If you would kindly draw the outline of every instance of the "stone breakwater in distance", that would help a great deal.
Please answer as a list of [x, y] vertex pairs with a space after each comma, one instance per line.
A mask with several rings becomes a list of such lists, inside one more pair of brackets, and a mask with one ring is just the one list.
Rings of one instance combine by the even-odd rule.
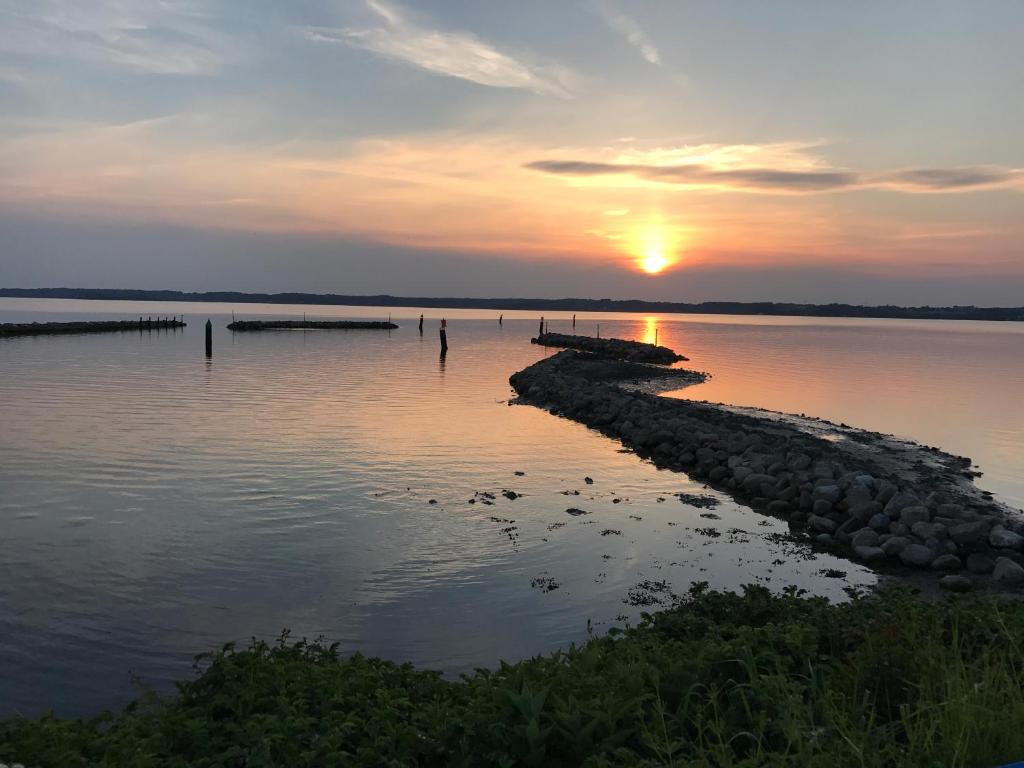
[[227, 329], [234, 331], [292, 330], [299, 329], [329, 330], [334, 329], [364, 329], [387, 330], [397, 329], [399, 325], [386, 321], [316, 321], [290, 320], [276, 321], [235, 321], [227, 325]]
[[169, 318], [150, 318], [145, 320], [117, 321], [93, 321], [13, 323], [0, 324], [0, 338], [6, 337], [118, 332], [174, 329], [186, 327], [186, 322]]
[[602, 357], [638, 363], [649, 363], [667, 365], [680, 361], [688, 361], [686, 357], [675, 352], [669, 348], [635, 341], [612, 338], [602, 339], [592, 337], [555, 333], [545, 333], [531, 339], [531, 343], [544, 346], [572, 349], [593, 353]]
[[[787, 520], [792, 532], [819, 546], [844, 554], [878, 571], [906, 575], [915, 571], [934, 575], [943, 589], [963, 592], [979, 586], [1024, 588], [1024, 517], [974, 486], [970, 460], [889, 436], [811, 418], [662, 397], [618, 381], [621, 363], [593, 354], [566, 349], [511, 376], [510, 383], [521, 401], [582, 423], [620, 441], [657, 466], [683, 472], [725, 492], [758, 511]], [[635, 381], [647, 370], [656, 378], [660, 370], [653, 366], [632, 366], [627, 377]]]

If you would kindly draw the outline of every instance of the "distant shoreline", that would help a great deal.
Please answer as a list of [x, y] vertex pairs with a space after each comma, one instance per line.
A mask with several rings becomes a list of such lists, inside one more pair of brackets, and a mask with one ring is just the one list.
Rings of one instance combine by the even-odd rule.
[[558, 299], [511, 298], [401, 297], [386, 295], [349, 295], [302, 293], [189, 292], [161, 290], [62, 288], [0, 288], [0, 298], [45, 298], [91, 300], [162, 301], [404, 307], [514, 310], [592, 312], [652, 312], [682, 314], [714, 314], [818, 317], [969, 320], [990, 321], [1024, 321], [1024, 307], [929, 306], [903, 307], [890, 305], [866, 306], [843, 304], [812, 304], [773, 302], [711, 302], [691, 303], [659, 301], [568, 298]]

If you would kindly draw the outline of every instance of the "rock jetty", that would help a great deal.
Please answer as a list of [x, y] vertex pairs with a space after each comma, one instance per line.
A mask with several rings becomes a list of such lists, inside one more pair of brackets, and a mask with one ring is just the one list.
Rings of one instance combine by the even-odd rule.
[[[982, 583], [1008, 587], [1024, 586], [1024, 517], [974, 486], [970, 460], [889, 436], [811, 418], [657, 396], [616, 380], [624, 364], [593, 354], [566, 349], [515, 374], [509, 380], [521, 401], [585, 424], [619, 441], [660, 467], [681, 471], [729, 494], [758, 511], [788, 520], [792, 531], [803, 534], [811, 542], [845, 554], [877, 570], [904, 572], [915, 568], [935, 575], [939, 587], [960, 592]], [[646, 371], [658, 376], [654, 366], [633, 366], [628, 373], [633, 382]]]
[[398, 329], [398, 325], [387, 321], [354, 321], [350, 320], [336, 321], [290, 320], [274, 320], [272, 321], [235, 321], [227, 325], [228, 329], [234, 331], [294, 330], [301, 329], [329, 330], [334, 329], [363, 329], [386, 330]]
[[174, 329], [186, 327], [186, 322], [170, 318], [149, 318], [129, 321], [101, 321], [10, 323], [0, 324], [0, 338], [9, 337], [119, 332]]
[[602, 338], [555, 333], [545, 333], [531, 339], [531, 343], [543, 346], [573, 349], [592, 353], [600, 357], [631, 362], [667, 365], [680, 361], [688, 361], [686, 357], [675, 352], [667, 347], [614, 338]]

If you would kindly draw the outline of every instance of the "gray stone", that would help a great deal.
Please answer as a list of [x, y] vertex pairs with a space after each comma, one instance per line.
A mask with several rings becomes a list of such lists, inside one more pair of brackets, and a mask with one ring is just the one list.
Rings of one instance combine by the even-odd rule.
[[994, 580], [1002, 584], [1011, 585], [1018, 585], [1024, 583], [1024, 568], [1009, 558], [1003, 557], [996, 558], [993, 574]]
[[875, 478], [869, 474], [863, 474], [858, 474], [853, 478], [854, 483], [862, 486], [871, 490], [873, 490], [875, 486]]
[[936, 558], [931, 564], [932, 569], [942, 571], [955, 571], [960, 569], [961, 565], [960, 558], [952, 554], [944, 554]]
[[930, 549], [922, 544], [912, 543], [903, 548], [899, 555], [900, 560], [907, 565], [921, 568], [929, 566], [935, 558], [935, 553]]
[[813, 502], [812, 512], [816, 515], [825, 515], [832, 511], [832, 505], [829, 501], [822, 499], [818, 499]]
[[920, 506], [920, 502], [915, 495], [905, 492], [898, 492], [885, 505], [884, 512], [892, 517], [898, 516], [901, 511], [908, 507]]
[[835, 522], [825, 517], [817, 515], [811, 515], [808, 520], [808, 524], [811, 529], [821, 532], [830, 534], [836, 531], [837, 526]]
[[928, 508], [934, 510], [938, 508], [941, 504], [946, 503], [947, 499], [943, 493], [936, 491], [932, 491], [926, 498], [924, 504]]
[[911, 525], [911, 531], [913, 535], [923, 540], [937, 539], [945, 537], [946, 531], [944, 527], [937, 523], [921, 522], [916, 522]]
[[815, 541], [820, 544], [827, 546], [832, 544], [833, 538], [830, 534], [826, 533], [821, 533], [815, 536]]
[[861, 505], [868, 504], [873, 502], [871, 491], [867, 488], [858, 484], [854, 484], [846, 491], [845, 500], [847, 507], [851, 510]]
[[866, 562], [875, 562], [883, 559], [887, 556], [882, 548], [875, 546], [868, 546], [854, 546], [853, 550], [856, 557]]
[[[928, 522], [930, 519], [930, 513], [926, 507], [919, 505], [911, 505], [900, 508], [899, 513], [900, 522], [908, 526], [913, 526], [914, 523], [921, 522]], [[886, 506], [886, 513], [892, 517], [892, 512], [890, 506], [893, 502]]]
[[753, 474], [753, 470], [745, 466], [736, 466], [733, 470], [733, 476], [737, 482], [741, 483], [748, 477]]
[[812, 494], [813, 498], [827, 501], [833, 505], [842, 498], [842, 491], [837, 485], [831, 484], [816, 487]]
[[939, 583], [940, 587], [952, 592], [969, 592], [972, 588], [972, 583], [969, 578], [959, 575], [946, 575], [939, 579]]
[[892, 536], [880, 545], [887, 556], [898, 556], [910, 543], [910, 541], [906, 538], [898, 536]]
[[984, 521], [976, 521], [972, 522], [962, 523], [954, 526], [949, 529], [950, 538], [958, 545], [972, 545], [984, 541], [988, 533], [988, 524]]
[[877, 532], [870, 528], [862, 528], [852, 535], [852, 544], [855, 549], [858, 547], [877, 547], [879, 543], [879, 536]]
[[995, 564], [991, 557], [981, 553], [972, 553], [967, 556], [966, 565], [969, 572], [976, 574], [987, 574], [992, 572]]
[[894, 497], [898, 490], [895, 484], [886, 480], [881, 480], [878, 485], [878, 491], [876, 495], [876, 500], [885, 505]]
[[1024, 543], [1024, 537], [1005, 528], [1001, 525], [996, 525], [991, 530], [989, 537], [989, 542], [991, 546], [998, 548], [1003, 548], [1020, 549]]
[[793, 455], [788, 462], [789, 469], [796, 471], [802, 471], [808, 469], [812, 464], [812, 459], [807, 455], [802, 453]]
[[901, 536], [905, 537], [910, 535], [910, 527], [900, 522], [896, 521], [890, 523], [890, 532], [897, 536]]
[[880, 512], [878, 514], [872, 515], [868, 522], [868, 526], [877, 531], [881, 532], [889, 529], [890, 521], [889, 517]]
[[955, 518], [964, 517], [965, 511], [962, 505], [953, 503], [944, 503], [939, 505], [936, 511], [936, 515], [941, 516]]
[[747, 493], [754, 495], [759, 495], [762, 489], [762, 485], [767, 484], [774, 486], [776, 480], [773, 476], [759, 473], [749, 475], [742, 484]]
[[791, 506], [788, 501], [780, 500], [775, 500], [770, 502], [767, 509], [769, 513], [773, 515], [784, 516], [791, 510]]
[[882, 514], [883, 506], [876, 501], [870, 501], [848, 506], [848, 511], [851, 516], [863, 521], [869, 521], [874, 515]]

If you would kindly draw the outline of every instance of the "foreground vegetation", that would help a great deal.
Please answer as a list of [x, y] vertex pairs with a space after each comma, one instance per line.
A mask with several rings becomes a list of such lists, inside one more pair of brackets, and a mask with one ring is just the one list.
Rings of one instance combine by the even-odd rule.
[[742, 595], [695, 589], [676, 608], [648, 617], [641, 626], [595, 638], [580, 647], [446, 682], [436, 673], [358, 656], [340, 660], [334, 646], [304, 642], [254, 643], [245, 651], [229, 646], [198, 659], [201, 673], [171, 697], [144, 696], [122, 713], [84, 721], [15, 718], [0, 722], [0, 762], [44, 766], [554, 766], [789, 766], [993, 766], [1024, 757], [1024, 604], [983, 598], [944, 603], [925, 602], [902, 590], [856, 599], [844, 606], [749, 586]]

